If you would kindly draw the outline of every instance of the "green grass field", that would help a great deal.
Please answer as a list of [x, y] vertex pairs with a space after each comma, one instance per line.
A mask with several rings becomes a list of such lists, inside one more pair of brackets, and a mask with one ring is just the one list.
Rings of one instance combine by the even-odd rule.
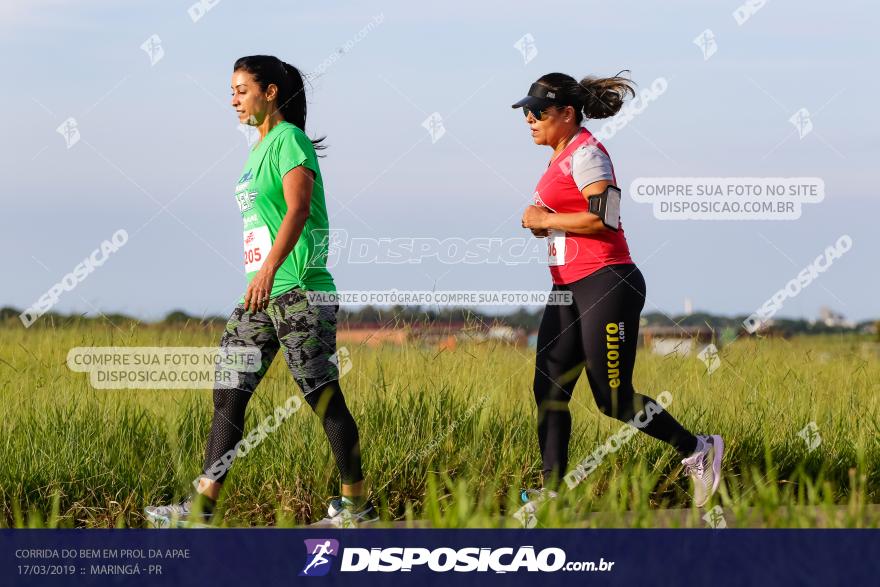
[[[797, 527], [877, 525], [876, 506], [880, 499], [880, 365], [875, 342], [855, 337], [808, 337], [789, 340], [740, 340], [721, 350], [721, 367], [710, 375], [698, 358], [659, 357], [640, 349], [635, 376], [635, 389], [653, 397], [667, 389], [674, 398], [669, 410], [692, 431], [724, 434], [727, 445], [725, 486], [710, 505], [720, 505], [727, 524]], [[200, 470], [211, 417], [211, 390], [94, 390], [85, 374], [70, 372], [64, 360], [74, 346], [213, 346], [219, 339], [219, 329], [91, 326], [24, 329], [17, 325], [0, 329], [0, 439], [0, 526], [100, 527], [143, 526], [142, 507], [182, 495]], [[540, 470], [531, 387], [534, 351], [487, 342], [443, 351], [425, 347], [350, 347], [353, 368], [340, 381], [360, 427], [368, 485], [386, 521], [424, 520], [436, 527], [518, 526], [513, 518], [519, 487], [536, 485]], [[224, 526], [298, 525], [321, 518], [328, 496], [338, 494], [335, 467], [318, 420], [306, 405], [233, 467], [220, 507]], [[538, 515], [541, 526], [705, 526], [704, 511], [688, 507], [687, 484], [672, 448], [638, 434], [575, 488]], [[620, 423], [598, 414], [583, 376], [572, 404], [574, 423], [570, 462], [578, 463], [620, 428]], [[250, 404], [248, 430], [297, 390], [281, 357], [277, 358]], [[814, 420], [822, 442], [812, 452], [797, 433]]]

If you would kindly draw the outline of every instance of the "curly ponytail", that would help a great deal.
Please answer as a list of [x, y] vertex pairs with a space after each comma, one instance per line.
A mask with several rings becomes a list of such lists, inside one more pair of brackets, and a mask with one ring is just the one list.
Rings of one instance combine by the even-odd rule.
[[581, 124], [584, 118], [595, 119], [609, 118], [619, 112], [627, 98], [635, 96], [634, 81], [620, 75], [629, 71], [625, 70], [620, 72], [615, 76], [607, 78], [600, 78], [593, 76], [586, 76], [579, 82], [569, 75], [561, 73], [550, 73], [539, 78], [537, 82], [556, 91], [556, 101], [564, 105], [571, 105], [575, 108], [577, 124]]
[[587, 118], [594, 119], [600, 119], [613, 116], [620, 110], [627, 96], [634, 97], [635, 93], [632, 81], [620, 75], [623, 71], [611, 78], [598, 78], [594, 76], [588, 76], [583, 78], [578, 85], [582, 93], [582, 111]]

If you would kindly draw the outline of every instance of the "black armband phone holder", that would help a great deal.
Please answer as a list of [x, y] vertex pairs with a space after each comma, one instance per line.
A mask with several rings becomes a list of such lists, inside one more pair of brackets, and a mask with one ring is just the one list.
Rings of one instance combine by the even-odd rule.
[[590, 212], [599, 216], [602, 220], [605, 226], [615, 231], [619, 230], [620, 216], [621, 190], [617, 186], [609, 185], [602, 194], [593, 195], [588, 198]]

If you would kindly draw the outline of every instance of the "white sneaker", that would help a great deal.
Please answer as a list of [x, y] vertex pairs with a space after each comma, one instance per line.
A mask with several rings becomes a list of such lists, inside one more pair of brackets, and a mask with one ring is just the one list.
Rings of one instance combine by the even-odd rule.
[[371, 501], [367, 500], [359, 506], [345, 496], [341, 498], [335, 498], [331, 500], [328, 509], [328, 516], [311, 526], [317, 526], [343, 528], [355, 528], [363, 524], [379, 521], [379, 515]]
[[211, 524], [213, 517], [213, 511], [216, 505], [214, 501], [198, 494], [194, 494], [184, 499], [180, 502], [167, 505], [153, 506], [147, 506], [144, 511], [146, 518], [153, 526], [162, 528], [175, 527], [204, 527]]
[[537, 524], [536, 512], [541, 504], [547, 501], [557, 499], [558, 493], [543, 487], [542, 489], [522, 489], [520, 497], [524, 505], [519, 508], [512, 516], [520, 522], [523, 528], [534, 528]]
[[681, 461], [692, 481], [694, 506], [702, 507], [717, 490], [721, 479], [721, 462], [723, 457], [724, 447], [723, 439], [719, 434], [709, 436], [697, 436], [698, 441], [696, 451], [690, 456]]

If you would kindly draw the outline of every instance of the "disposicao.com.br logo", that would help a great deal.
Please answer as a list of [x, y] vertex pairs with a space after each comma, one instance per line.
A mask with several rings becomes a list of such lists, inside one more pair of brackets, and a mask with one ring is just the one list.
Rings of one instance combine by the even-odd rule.
[[[601, 559], [597, 561], [567, 561], [566, 553], [562, 548], [550, 547], [536, 551], [533, 546], [491, 548], [474, 546], [460, 548], [442, 547], [438, 548], [404, 547], [371, 548], [349, 547], [342, 549], [339, 572], [410, 572], [417, 568], [423, 568], [435, 572], [483, 572], [508, 573], [521, 571], [538, 572], [577, 571], [610, 571], [615, 563]], [[339, 551], [338, 541], [330, 539], [305, 540], [307, 553], [306, 564], [299, 576], [312, 576], [327, 575]]]

